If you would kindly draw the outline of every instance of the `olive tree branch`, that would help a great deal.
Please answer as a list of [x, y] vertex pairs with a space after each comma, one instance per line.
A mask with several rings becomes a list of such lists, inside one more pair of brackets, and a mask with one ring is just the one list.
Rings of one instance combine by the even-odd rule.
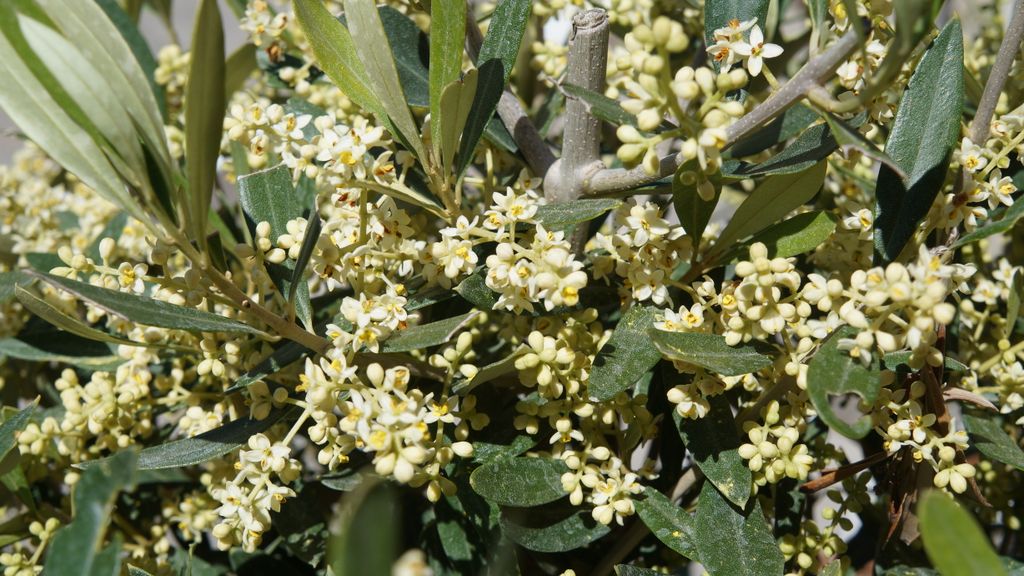
[[[767, 99], [727, 128], [724, 148], [731, 146], [788, 109], [830, 77], [839, 66], [858, 46], [858, 37], [852, 30], [830, 46], [823, 52], [809, 60], [793, 78], [777, 90]], [[642, 166], [629, 169], [601, 169], [593, 172], [582, 183], [583, 193], [587, 195], [608, 194], [632, 189], [673, 174], [679, 165], [678, 154], [669, 154], [661, 159], [658, 172], [652, 175], [647, 173]]]
[[1014, 6], [1013, 15], [988, 78], [969, 131], [969, 138], [976, 144], [983, 145], [989, 134], [991, 120], [1008, 77], [1014, 60], [1024, 38], [1024, 0], [1017, 0]]

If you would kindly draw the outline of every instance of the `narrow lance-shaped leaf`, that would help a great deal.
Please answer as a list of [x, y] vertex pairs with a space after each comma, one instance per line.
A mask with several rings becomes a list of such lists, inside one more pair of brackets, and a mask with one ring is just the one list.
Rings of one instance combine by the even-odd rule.
[[506, 460], [497, 460], [479, 467], [471, 473], [470, 482], [475, 492], [487, 499], [501, 505], [524, 507], [538, 506], [564, 497], [568, 495], [562, 488], [561, 475], [569, 469], [562, 461], [545, 458], [534, 458], [520, 457]]
[[[250, 230], [254, 231], [259, 223], [265, 221], [270, 225], [270, 242], [275, 245], [279, 237], [287, 233], [287, 222], [301, 216], [303, 208], [299, 203], [293, 186], [291, 172], [284, 164], [249, 174], [239, 179], [238, 188], [240, 199]], [[294, 266], [294, 261], [286, 259], [281, 265], [267, 264], [268, 272], [286, 299], [291, 292]], [[312, 325], [312, 310], [308, 285], [303, 277], [296, 285], [294, 303], [297, 315], [306, 326]]]
[[143, 296], [106, 289], [78, 281], [52, 275], [34, 272], [33, 275], [58, 288], [65, 290], [86, 301], [110, 313], [140, 324], [165, 328], [198, 331], [263, 334], [259, 330], [239, 321], [208, 312], [176, 305]]
[[771, 365], [773, 359], [759, 351], [757, 346], [750, 344], [731, 346], [726, 343], [724, 337], [715, 334], [672, 332], [655, 329], [651, 329], [648, 333], [655, 347], [667, 358], [684, 362], [709, 370], [723, 376], [736, 376], [752, 373]]
[[701, 490], [694, 520], [693, 537], [698, 552], [697, 559], [711, 575], [746, 576], [778, 575], [783, 573], [784, 559], [758, 503], [755, 499], [745, 511], [735, 509], [709, 481]]
[[617, 126], [626, 124], [636, 126], [637, 122], [636, 116], [625, 111], [618, 102], [604, 95], [570, 83], [563, 83], [560, 87], [569, 98], [573, 98], [583, 101], [587, 106], [591, 114], [600, 119]]
[[751, 494], [752, 475], [738, 450], [740, 443], [730, 405], [723, 394], [709, 398], [710, 412], [702, 418], [692, 419], [679, 417], [678, 413], [673, 413], [679, 433], [687, 449], [700, 469], [712, 484], [730, 501], [743, 508]]
[[599, 218], [608, 212], [621, 206], [621, 202], [614, 199], [578, 199], [539, 206], [534, 219], [550, 231], [564, 230], [573, 226]]
[[901, 101], [884, 150], [907, 175], [904, 179], [884, 163], [881, 167], [876, 185], [875, 246], [876, 260], [882, 262], [894, 261], [914, 234], [921, 219], [925, 217], [946, 177], [949, 156], [960, 134], [963, 99], [963, 41], [960, 22], [954, 18], [944, 28], [921, 60], [912, 77]]
[[216, 171], [226, 103], [225, 88], [225, 76], [224, 33], [217, 0], [202, 0], [195, 19], [188, 81], [185, 98], [185, 131], [186, 140], [185, 155], [188, 179], [187, 210], [187, 223], [194, 238], [204, 242]]
[[667, 497], [656, 490], [646, 487], [643, 500], [635, 500], [636, 511], [642, 521], [660, 541], [679, 554], [692, 559], [696, 557], [696, 549], [692, 540], [693, 536], [693, 519], [690, 514], [674, 503]]
[[383, 343], [381, 352], [403, 352], [422, 349], [450, 342], [456, 333], [465, 327], [477, 316], [478, 312], [471, 312], [457, 316], [426, 324], [410, 327], [395, 334]]
[[661, 352], [656, 348], [652, 347], [648, 333], [652, 329], [656, 314], [655, 308], [636, 305], [630, 308], [623, 316], [615, 327], [610, 339], [598, 352], [592, 366], [588, 388], [591, 397], [599, 401], [606, 401], [632, 386], [661, 360]]
[[0, 426], [0, 462], [2, 462], [7, 455], [17, 445], [17, 436], [25, 427], [29, 422], [38, 405], [39, 399], [37, 398], [26, 407], [15, 414], [7, 418]]
[[840, 433], [850, 438], [858, 439], [864, 437], [872, 428], [871, 417], [863, 416], [851, 423], [843, 419], [833, 410], [831, 397], [835, 395], [857, 394], [869, 405], [877, 398], [881, 385], [881, 373], [877, 358], [873, 358], [871, 363], [866, 366], [859, 359], [851, 357], [849, 353], [839, 348], [840, 340], [856, 337], [857, 329], [846, 325], [832, 334], [815, 354], [810, 363], [807, 376], [807, 390], [813, 405], [824, 422]]
[[316, 201], [312, 210], [311, 210], [302, 242], [299, 255], [294, 265], [288, 295], [288, 301], [294, 304], [296, 300], [298, 286], [305, 284], [305, 275], [308, 264], [319, 240], [323, 224], [319, 211], [319, 205]]
[[79, 319], [69, 316], [46, 301], [40, 298], [23, 288], [16, 287], [16, 296], [20, 303], [31, 312], [54, 326], [87, 339], [120, 345], [137, 346], [146, 346], [147, 344], [133, 341], [113, 335], [89, 326]]
[[475, 98], [478, 82], [478, 70], [474, 68], [468, 71], [462, 79], [451, 83], [443, 89], [440, 105], [441, 112], [436, 125], [439, 130], [440, 137], [439, 142], [442, 168], [446, 174], [450, 173], [459, 146], [460, 138], [464, 133], [465, 126]]
[[155, 74], [157, 63], [152, 51], [136, 24], [136, 20], [122, 8], [116, 0], [96, 0], [97, 4], [101, 7], [111, 21], [117, 28], [134, 56], [146, 78], [154, 96], [162, 118], [166, 119], [166, 106], [164, 88], [156, 83]]
[[359, 106], [374, 113], [380, 119], [386, 122], [388, 118], [379, 100], [367, 86], [366, 71], [356, 52], [355, 44], [348, 30], [331, 14], [320, 0], [294, 0], [293, 5], [298, 22], [308, 38], [318, 65], [345, 94], [349, 98]]
[[[448, 112], [442, 108], [443, 93], [447, 86], [459, 80], [461, 70], [465, 33], [467, 8], [465, 0], [435, 0], [430, 3], [431, 17], [429, 82], [430, 94], [430, 111], [435, 127], [441, 127], [442, 133], [446, 122], [455, 122], [446, 117]], [[441, 139], [434, 139], [435, 156], [441, 158]]]
[[552, 525], [537, 528], [524, 526], [515, 523], [506, 518], [501, 519], [502, 533], [516, 543], [529, 550], [548, 553], [565, 552], [581, 548], [611, 532], [609, 526], [596, 522], [588, 511], [580, 511]]
[[829, 213], [819, 210], [799, 214], [772, 226], [756, 234], [748, 241], [736, 247], [720, 261], [727, 262], [747, 258], [750, 245], [760, 242], [766, 246], [769, 258], [794, 256], [812, 251], [823, 244], [832, 234], [836, 227], [836, 218]]
[[[283, 419], [293, 415], [297, 410], [293, 409], [280, 409], [272, 412], [262, 420], [243, 418], [229, 422], [219, 427], [194, 437], [171, 441], [144, 449], [138, 453], [137, 469], [141, 471], [177, 468], [199, 464], [224, 455], [244, 445], [252, 435], [262, 432]], [[110, 458], [82, 463], [79, 467], [86, 470], [119, 457], [125, 452], [119, 452]]]
[[986, 456], [992, 459], [1014, 467], [1020, 470], [1024, 470], [1024, 452], [1015, 440], [1009, 436], [999, 423], [993, 417], [979, 417], [968, 414], [963, 417], [965, 426], [975, 447]]
[[477, 60], [477, 66], [480, 72], [476, 94], [459, 150], [456, 174], [461, 175], [471, 160], [485, 126], [493, 115], [514, 66], [531, 11], [531, 0], [500, 0], [497, 5], [493, 14]]
[[428, 159], [416, 123], [408, 107], [388, 39], [375, 4], [372, 0], [345, 0], [344, 4], [350, 32], [354, 42], [355, 50], [367, 73], [368, 82], [397, 131], [396, 136], [401, 137], [404, 141], [421, 160]]
[[[672, 188], [673, 204], [681, 225], [689, 236], [694, 239], [695, 249], [707, 226], [718, 203], [722, 186], [721, 175], [717, 172], [709, 176], [703, 175], [697, 160], [691, 160], [682, 164], [677, 170], [672, 180]], [[705, 200], [701, 195], [700, 186], [709, 187], [713, 193], [709, 199]]]
[[918, 508], [918, 517], [920, 521], [920, 529], [926, 553], [940, 573], [946, 576], [967, 576], [978, 575], [1005, 576], [1006, 572], [990, 541], [974, 517], [943, 492], [932, 490], [923, 495]]
[[74, 516], [71, 522], [57, 531], [51, 543], [47, 546], [44, 570], [48, 576], [80, 576], [84, 574], [93, 574], [93, 570], [104, 558], [98, 554], [106, 528], [110, 521], [116, 495], [120, 491], [134, 485], [137, 455], [134, 450], [125, 450], [84, 472], [73, 488]]

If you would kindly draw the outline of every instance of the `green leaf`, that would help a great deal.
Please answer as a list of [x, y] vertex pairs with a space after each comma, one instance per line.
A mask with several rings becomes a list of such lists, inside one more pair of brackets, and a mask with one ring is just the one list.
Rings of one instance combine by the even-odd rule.
[[[275, 245], [280, 236], [286, 234], [288, 221], [301, 217], [303, 209], [299, 202], [292, 183], [291, 172], [285, 165], [281, 164], [272, 168], [252, 173], [238, 179], [239, 198], [252, 232], [260, 221], [267, 221], [270, 225], [270, 241]], [[286, 299], [292, 291], [292, 281], [295, 263], [287, 258], [282, 265], [267, 264], [268, 273]], [[298, 316], [306, 326], [312, 326], [312, 310], [308, 285], [303, 278], [295, 288], [295, 307]]]
[[672, 502], [666, 496], [654, 489], [647, 487], [644, 492], [645, 496], [642, 500], [638, 499], [634, 501], [637, 513], [642, 521], [661, 542], [679, 554], [687, 558], [695, 558], [697, 551], [692, 540], [692, 531], [693, 519], [690, 514]]
[[349, 30], [333, 17], [320, 0], [294, 0], [293, 6], [298, 22], [306, 35], [319, 66], [342, 92], [357, 105], [374, 114], [384, 122], [388, 118], [379, 100], [368, 87], [366, 70], [356, 53], [356, 47]]
[[548, 553], [565, 552], [584, 547], [610, 532], [610, 528], [593, 520], [590, 513], [586, 511], [580, 511], [552, 525], [538, 528], [521, 526], [503, 517], [501, 521], [502, 533], [516, 543], [529, 550]]
[[772, 357], [762, 354], [753, 343], [734, 346], [727, 345], [724, 337], [716, 334], [674, 332], [651, 329], [648, 333], [655, 346], [666, 358], [682, 361], [711, 371], [724, 376], [737, 376], [755, 372], [772, 364]]
[[700, 470], [715, 487], [731, 502], [741, 508], [745, 506], [752, 493], [752, 476], [745, 461], [739, 454], [740, 440], [733, 415], [727, 399], [722, 395], [709, 398], [711, 409], [705, 417], [696, 419], [681, 418], [677, 412], [673, 414], [681, 439]]
[[485, 442], [473, 442], [474, 450], [472, 457], [473, 461], [481, 464], [499, 460], [507, 460], [514, 459], [533, 447], [537, 444], [537, 440], [530, 436], [524, 434], [516, 436], [507, 444], [496, 444]]
[[588, 384], [588, 390], [592, 399], [599, 401], [606, 401], [632, 386], [661, 360], [661, 353], [651, 346], [649, 332], [653, 327], [657, 310], [652, 307], [635, 305], [624, 313], [606, 344], [598, 351], [593, 363]]
[[452, 82], [443, 89], [439, 106], [440, 110], [434, 130], [438, 130], [440, 136], [438, 140], [441, 163], [445, 174], [450, 173], [468, 118], [476, 94], [478, 78], [478, 70], [473, 68], [462, 79]]
[[392, 197], [397, 200], [421, 207], [442, 218], [447, 218], [446, 214], [444, 210], [434, 197], [428, 195], [414, 189], [400, 182], [394, 182], [389, 185], [385, 185], [369, 181], [358, 181], [351, 181], [351, 186], [368, 190]]
[[819, 119], [819, 115], [813, 110], [802, 104], [798, 103], [760, 129], [728, 149], [729, 154], [735, 158], [753, 155], [763, 151], [775, 145], [786, 141], [800, 133]]
[[[186, 467], [202, 463], [229, 453], [245, 444], [252, 435], [263, 432], [279, 421], [295, 414], [296, 410], [292, 408], [275, 410], [262, 420], [254, 420], [247, 418], [240, 418], [194, 437], [181, 439], [146, 448], [138, 453], [137, 469], [141, 471]], [[83, 462], [78, 466], [87, 470], [118, 457], [125, 452], [120, 452], [111, 457], [100, 460]]]
[[844, 152], [848, 154], [850, 150], [855, 150], [875, 161], [885, 165], [902, 179], [908, 178], [903, 170], [889, 155], [879, 149], [858, 130], [844, 121], [830, 114], [826, 113], [824, 117], [835, 141]]
[[[898, 351], [886, 354], [883, 358], [883, 363], [886, 369], [895, 371], [898, 370], [911, 371], [909, 365], [909, 361], [912, 355], [910, 351]], [[944, 369], [949, 371], [958, 372], [963, 372], [969, 370], [968, 366], [957, 360], [949, 356], [944, 356]]]
[[992, 546], [991, 542], [974, 517], [941, 491], [932, 490], [925, 493], [921, 499], [917, 510], [924, 547], [929, 558], [943, 576], [1006, 575], [1006, 571]]
[[[516, 371], [515, 362], [519, 355], [518, 353], [514, 352], [504, 358], [482, 367], [472, 379], [460, 381], [453, 386], [452, 391], [460, 396], [464, 396], [470, 393], [478, 386], [491, 381], [499, 377]], [[593, 376], [591, 375], [591, 384], [593, 381]]]
[[336, 576], [391, 575], [393, 565], [399, 554], [399, 538], [402, 528], [399, 506], [400, 499], [391, 486], [382, 482], [367, 482], [345, 498], [340, 514], [340, 530], [332, 535], [328, 547], [329, 571]]
[[862, 416], [853, 422], [847, 422], [832, 410], [831, 395], [858, 394], [869, 406], [877, 398], [881, 385], [881, 373], [877, 358], [873, 358], [870, 366], [864, 366], [859, 359], [852, 358], [849, 353], [838, 348], [840, 339], [854, 338], [859, 330], [849, 326], [844, 326], [829, 336], [812, 358], [808, 369], [807, 380], [808, 395], [819, 415], [826, 424], [845, 436], [855, 439], [863, 438], [872, 428], [871, 416]]
[[1007, 301], [1007, 311], [1005, 321], [1009, 331], [1011, 331], [1017, 320], [1019, 315], [1021, 304], [1022, 291], [1024, 291], [1024, 272], [1018, 268], [1013, 274], [1010, 286], [1010, 292]]
[[398, 133], [421, 161], [427, 159], [416, 123], [408, 107], [389, 41], [373, 0], [345, 0], [344, 5], [349, 28], [356, 52], [366, 71], [369, 83]]
[[953, 248], [959, 248], [972, 243], [979, 241], [992, 235], [1005, 233], [1010, 231], [1024, 214], [1024, 196], [1021, 196], [1010, 206], [1004, 211], [1002, 217], [997, 220], [990, 220], [970, 233], [963, 236], [954, 244]]
[[823, 184], [826, 170], [826, 163], [822, 162], [803, 172], [772, 176], [760, 184], [740, 206], [721, 234], [715, 246], [716, 251], [727, 250], [736, 241], [752, 235], [774, 224], [795, 209], [809, 201], [815, 196]]
[[[721, 173], [717, 172], [709, 176], [703, 175], [697, 160], [690, 160], [679, 166], [672, 180], [672, 192], [674, 208], [681, 224], [688, 235], [692, 237], [696, 247], [704, 232], [718, 203], [722, 187]], [[698, 187], [702, 178], [709, 180], [714, 190], [713, 199], [705, 201], [698, 192]]]
[[513, 69], [531, 11], [531, 0], [500, 0], [493, 12], [487, 35], [483, 41], [477, 61], [479, 72], [478, 86], [473, 103], [460, 144], [456, 174], [461, 175], [471, 160], [485, 126], [492, 116]]
[[90, 134], [76, 123], [31, 71], [29, 65], [19, 57], [8, 28], [16, 27], [17, 21], [8, 5], [0, 20], [7, 25], [0, 26], [0, 73], [7, 80], [0, 84], [0, 106], [28, 138], [37, 144], [58, 163], [106, 199], [127, 210], [137, 217], [146, 217], [121, 182], [118, 173]]
[[1021, 470], [1024, 470], [1024, 453], [1016, 441], [1008, 435], [998, 421], [993, 416], [981, 417], [965, 414], [963, 418], [964, 424], [976, 448], [988, 457]]
[[621, 201], [610, 199], [577, 199], [568, 201], [547, 204], [538, 207], [535, 220], [542, 225], [549, 231], [558, 231], [567, 229], [579, 224], [601, 217], [606, 213], [621, 206]]
[[86, 470], [73, 488], [74, 516], [71, 522], [57, 531], [47, 549], [44, 571], [49, 576], [78, 576], [95, 574], [94, 570], [105, 564], [106, 559], [98, 554], [107, 525], [110, 521], [117, 493], [134, 485], [135, 469], [137, 457], [134, 450], [125, 450]]
[[485, 271], [478, 271], [471, 274], [456, 286], [454, 290], [464, 299], [478, 309], [483, 310], [492, 310], [498, 300], [498, 295], [486, 285], [485, 275]]
[[76, 2], [69, 4], [61, 0], [36, 0], [46, 13], [59, 27], [65, 38], [72, 40], [83, 57], [97, 69], [110, 86], [117, 87], [119, 103], [128, 113], [140, 131], [145, 148], [154, 154], [159, 167], [159, 172], [167, 179], [173, 168], [166, 142], [163, 121], [149, 82], [129, 46], [114, 24], [95, 2]]
[[126, 360], [115, 355], [93, 356], [86, 355], [76, 356], [62, 354], [39, 348], [16, 338], [2, 338], [0, 342], [0, 356], [4, 356], [36, 362], [55, 362], [90, 370], [112, 370]]
[[635, 116], [625, 111], [618, 102], [604, 95], [570, 83], [562, 83], [561, 88], [569, 97], [583, 102], [592, 115], [613, 125], [617, 126], [626, 124], [636, 126], [637, 120]]
[[[460, 79], [466, 27], [466, 0], [433, 0], [430, 5], [431, 15], [430, 56], [429, 76], [431, 117], [438, 120], [437, 126], [444, 126], [446, 119], [442, 107], [442, 97], [446, 87]], [[434, 145], [435, 155], [441, 156], [440, 139], [435, 139]]]
[[17, 287], [31, 285], [34, 280], [30, 275], [24, 272], [18, 270], [9, 272], [0, 272], [0, 304], [7, 302], [15, 297]]
[[[427, 67], [429, 40], [416, 23], [408, 16], [389, 6], [379, 6], [378, 11], [391, 48], [400, 80], [408, 105], [423, 108], [430, 107], [430, 94], [429, 71]], [[432, 26], [431, 31], [442, 32]]]
[[948, 158], [960, 135], [963, 100], [963, 40], [959, 20], [953, 19], [944, 28], [917, 66], [901, 101], [884, 150], [909, 177], [902, 178], [885, 164], [881, 166], [876, 184], [875, 239], [876, 261], [893, 261], [914, 234], [921, 219], [925, 217], [944, 181], [948, 170]]
[[749, 164], [742, 162], [726, 162], [722, 168], [722, 175], [730, 177], [756, 177], [768, 175], [789, 174], [805, 171], [825, 159], [839, 147], [826, 124], [819, 124], [806, 130], [798, 137], [787, 145], [779, 153], [768, 159], [757, 164]]
[[699, 498], [693, 524], [693, 539], [697, 549], [697, 559], [712, 576], [753, 576], [778, 575], [783, 573], [784, 560], [769, 526], [756, 500], [751, 503], [747, 511], [736, 510], [709, 481], [703, 485]]
[[112, 314], [140, 324], [164, 328], [197, 331], [262, 334], [260, 330], [239, 321], [196, 309], [175, 305], [143, 296], [106, 289], [78, 281], [43, 273], [33, 272], [34, 276], [56, 287], [66, 291]]
[[310, 259], [320, 238], [323, 225], [319, 212], [319, 206], [315, 205], [311, 210], [300, 248], [300, 252], [293, 266], [287, 298], [290, 303], [295, 304], [298, 293], [302, 292], [299, 287], [305, 285], [307, 298], [309, 294], [308, 285], [306, 281], [306, 271]]
[[242, 389], [270, 375], [278, 372], [309, 354], [309, 350], [302, 345], [292, 341], [287, 341], [276, 349], [255, 367], [240, 376], [232, 386], [227, 389], [224, 393], [231, 393]]
[[119, 345], [138, 346], [147, 346], [146, 343], [136, 342], [96, 329], [77, 318], [68, 315], [51, 304], [23, 288], [17, 286], [16, 293], [17, 299], [24, 307], [37, 316], [56, 327], [87, 339]]
[[245, 83], [257, 68], [256, 47], [251, 44], [243, 44], [228, 56], [224, 66], [225, 70], [224, 83], [224, 94], [227, 99], [243, 88]]
[[826, 241], [832, 234], [836, 227], [835, 217], [827, 212], [820, 210], [799, 214], [770, 227], [757, 234], [748, 241], [737, 247], [720, 261], [726, 262], [747, 258], [750, 245], [759, 242], [764, 244], [768, 251], [769, 258], [794, 256], [812, 251]]
[[109, 19], [117, 28], [126, 42], [144, 74], [152, 91], [162, 118], [166, 119], [166, 106], [164, 90], [155, 80], [155, 71], [157, 67], [157, 62], [149, 46], [132, 17], [114, 0], [96, 0], [97, 4], [103, 9]]
[[477, 316], [478, 312], [470, 312], [458, 316], [426, 324], [411, 327], [398, 332], [384, 342], [381, 348], [381, 352], [406, 352], [416, 350], [420, 350], [452, 341], [455, 335], [462, 330]]
[[616, 565], [614, 569], [616, 576], [660, 576], [664, 573], [646, 568], [629, 565]]
[[153, 576], [148, 572], [135, 566], [128, 564], [127, 567], [128, 576]]
[[8, 454], [17, 444], [16, 440], [18, 435], [30, 421], [38, 405], [39, 399], [37, 398], [26, 407], [15, 414], [9, 417], [0, 424], [0, 461], [3, 461]]
[[206, 228], [216, 174], [216, 167], [223, 127], [224, 112], [226, 107], [225, 80], [226, 75], [223, 25], [216, 0], [202, 0], [197, 11], [193, 30], [190, 66], [185, 95], [185, 158], [188, 180], [186, 222], [193, 237], [201, 242], [205, 239]]
[[501, 505], [524, 507], [530, 507], [548, 503], [566, 497], [567, 493], [563, 490], [560, 478], [569, 469], [562, 461], [543, 458], [520, 457], [511, 459], [494, 461], [483, 465], [474, 470], [470, 477], [470, 483], [475, 492], [487, 499]]

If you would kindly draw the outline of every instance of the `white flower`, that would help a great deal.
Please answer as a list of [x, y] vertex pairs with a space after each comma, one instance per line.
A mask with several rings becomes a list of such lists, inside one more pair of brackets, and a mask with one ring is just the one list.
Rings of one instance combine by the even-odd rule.
[[145, 291], [145, 285], [143, 280], [149, 268], [144, 264], [137, 264], [133, 266], [126, 262], [120, 264], [118, 271], [118, 280], [119, 284], [122, 289], [140, 294]]
[[969, 172], [974, 173], [979, 171], [985, 167], [987, 163], [987, 159], [984, 154], [984, 150], [979, 146], [975, 145], [970, 138], [964, 138], [960, 146], [959, 156], [962, 167]]
[[989, 207], [993, 209], [1000, 204], [1008, 206], [1013, 205], [1013, 194], [1018, 190], [1010, 177], [1002, 176], [1001, 171], [997, 169], [992, 172], [987, 186], [989, 194], [988, 199], [989, 203]]
[[773, 58], [782, 54], [783, 50], [781, 46], [771, 43], [765, 43], [763, 34], [759, 26], [754, 25], [751, 30], [749, 37], [749, 43], [739, 43], [733, 46], [733, 50], [737, 53], [746, 57], [746, 66], [751, 75], [757, 77], [761, 72], [764, 58]]

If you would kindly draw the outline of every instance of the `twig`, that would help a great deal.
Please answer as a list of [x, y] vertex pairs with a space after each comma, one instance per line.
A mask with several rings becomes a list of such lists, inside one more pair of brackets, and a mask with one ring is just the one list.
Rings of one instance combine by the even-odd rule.
[[822, 475], [818, 478], [807, 482], [800, 486], [800, 490], [804, 492], [815, 492], [833, 485], [868, 468], [887, 459], [890, 455], [884, 452], [879, 452], [860, 461], [839, 467], [835, 469], [823, 471]]
[[[731, 146], [792, 106], [831, 75], [858, 45], [857, 35], [851, 31], [834, 43], [826, 50], [808, 61], [796, 75], [768, 98], [728, 128], [725, 148]], [[658, 173], [650, 175], [640, 166], [630, 169], [604, 169], [594, 172], [583, 184], [583, 194], [605, 194], [623, 191], [647, 184], [673, 174], [679, 165], [678, 154], [671, 154], [661, 159]]]
[[1001, 45], [994, 64], [989, 75], [975, 115], [971, 123], [969, 134], [972, 141], [979, 145], [983, 145], [989, 134], [991, 120], [1008, 77], [1017, 53], [1024, 38], [1024, 0], [1017, 0], [1015, 4], [1012, 18]]

